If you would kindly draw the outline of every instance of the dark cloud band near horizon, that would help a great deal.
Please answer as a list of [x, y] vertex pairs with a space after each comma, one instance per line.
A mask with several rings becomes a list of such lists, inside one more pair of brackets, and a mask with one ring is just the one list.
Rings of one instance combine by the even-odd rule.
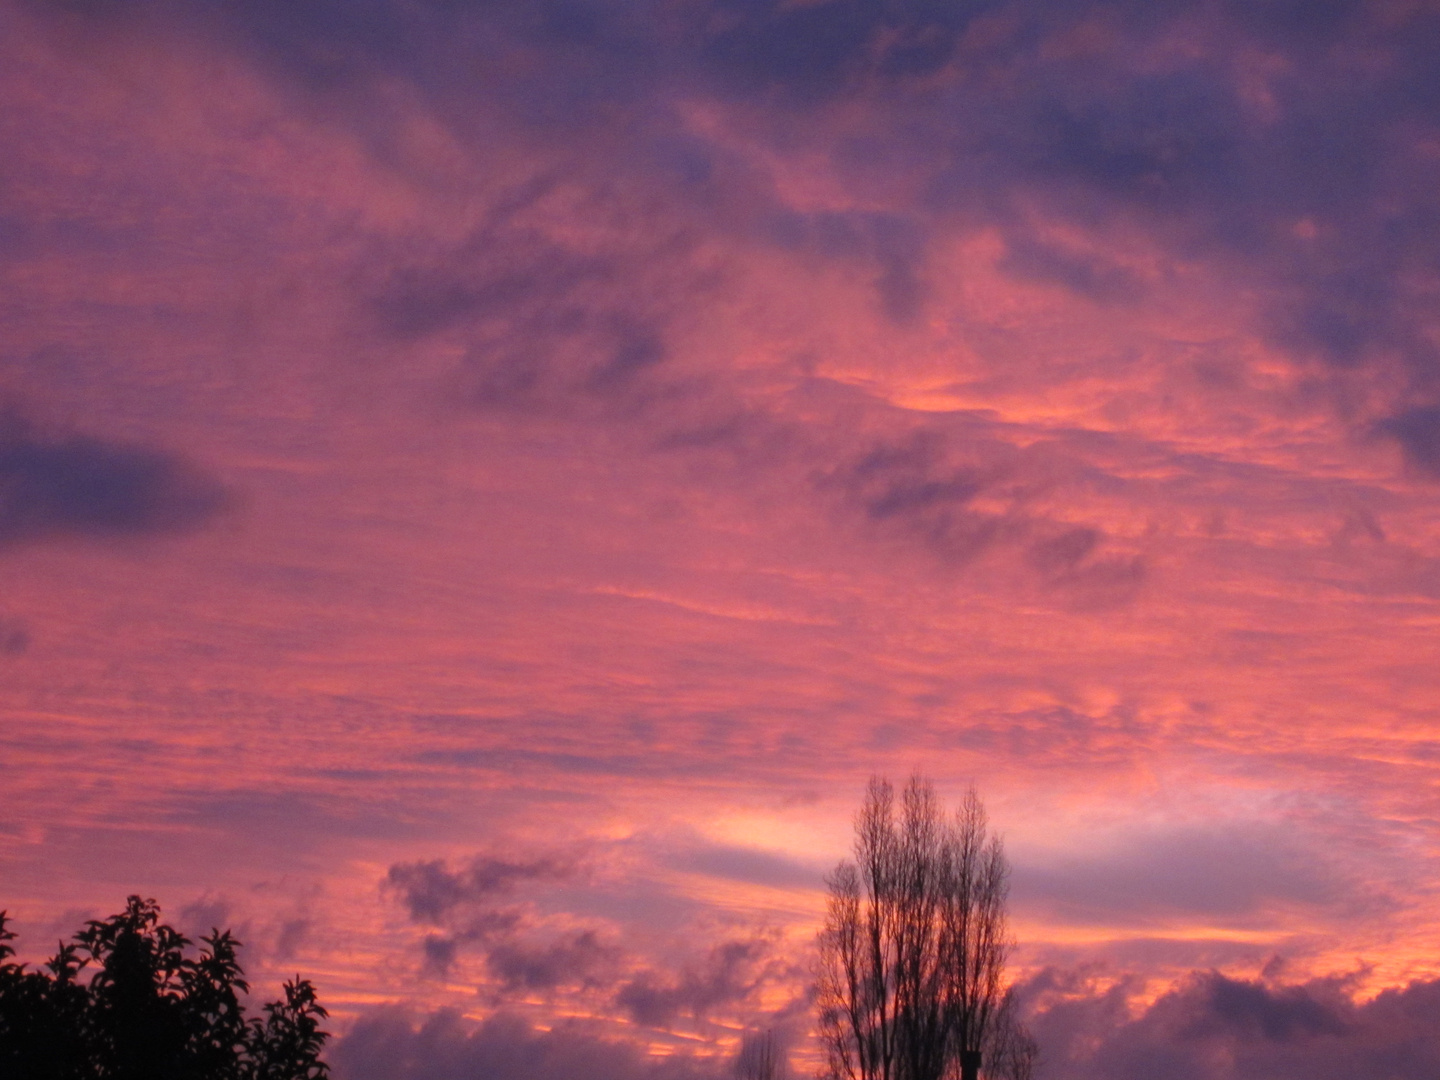
[[[1050, 1052], [1041, 1067], [1046, 1074], [1143, 1080], [1161, 1076], [1200, 1080], [1225, 1077], [1252, 1078], [1387, 1076], [1408, 1080], [1431, 1076], [1437, 1064], [1433, 1025], [1437, 983], [1414, 983], [1357, 1006], [1340, 982], [1291, 984], [1229, 979], [1215, 972], [1198, 973], [1133, 1016], [1124, 1011], [1124, 996], [1096, 990], [1084, 978], [1044, 970], [1021, 989], [1036, 998], [1028, 1017]], [[498, 1015], [469, 1031], [456, 1014], [441, 1012], [414, 1019], [391, 1011], [365, 1018], [336, 1048], [335, 1064], [352, 1077], [452, 1078], [478, 1073], [494, 1077], [604, 1075], [607, 1068], [617, 1077], [732, 1075], [730, 1061], [642, 1060], [626, 1047], [573, 1023], [547, 1032], [534, 1031], [521, 1017]]]
[[766, 1029], [801, 1073], [816, 1065], [810, 967], [828, 871], [844, 854], [866, 779], [924, 771], [950, 796], [975, 783], [1012, 855], [1013, 980], [1050, 1078], [1421, 1077], [1440, 1053], [1427, 1027], [1440, 966], [1435, 635], [1440, 623], [1440, 91], [1440, 8], [1426, 0], [947, 0], [600, 0], [0, 1], [0, 657], [0, 880], [23, 943], [44, 941], [136, 894], [240, 928], [258, 992], [301, 970], [334, 1011], [336, 1080], [468, 1076], [718, 1077]]

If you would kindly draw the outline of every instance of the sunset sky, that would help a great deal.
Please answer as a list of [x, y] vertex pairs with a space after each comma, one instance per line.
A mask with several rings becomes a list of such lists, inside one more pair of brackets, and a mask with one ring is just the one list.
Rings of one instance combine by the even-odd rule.
[[746, 1032], [773, 1028], [802, 1076], [816, 1066], [808, 988], [827, 871], [846, 854], [867, 778], [924, 772], [951, 802], [975, 784], [1012, 860], [1013, 977], [1052, 1080], [1434, 1080], [1440, 1049], [1440, 3], [1421, 0], [0, 0], [0, 893], [28, 958], [140, 892], [189, 933], [233, 926], [260, 996], [299, 971], [331, 1009], [337, 1080], [606, 1079], [720, 1077]]

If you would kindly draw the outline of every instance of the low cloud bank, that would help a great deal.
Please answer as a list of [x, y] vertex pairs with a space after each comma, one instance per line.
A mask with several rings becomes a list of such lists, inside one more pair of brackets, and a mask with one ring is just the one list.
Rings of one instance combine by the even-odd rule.
[[1233, 979], [1216, 972], [1195, 972], [1136, 1015], [1127, 1000], [1137, 987], [1122, 980], [1099, 991], [1086, 990], [1083, 977], [1051, 970], [1040, 973], [1022, 988], [1032, 1011], [1030, 1020], [1042, 1049], [1041, 1076], [1056, 1080], [1171, 1080], [1420, 1080], [1440, 1073], [1440, 979], [1387, 990], [1368, 1001], [1356, 1002], [1351, 979], [1329, 978], [1288, 985], [1268, 979]]
[[[1213, 972], [1193, 972], [1145, 1008], [1132, 1005], [1143, 984], [1125, 977], [1101, 982], [1090, 972], [1045, 969], [1017, 987], [1042, 1050], [1038, 1080], [1418, 1080], [1432, 1080], [1440, 1071], [1440, 980], [1416, 982], [1357, 1001], [1353, 976], [1284, 983], [1265, 975], [1250, 981]], [[687, 1080], [731, 1075], [732, 1060], [710, 1043], [702, 1054], [651, 1055], [643, 1044], [618, 1041], [599, 1021], [565, 1020], [546, 1032], [503, 1010], [480, 1024], [469, 1023], [451, 1009], [420, 1017], [387, 1007], [362, 1018], [330, 1054], [338, 1080], [457, 1080], [461, 1077], [612, 1080]]]
[[548, 1031], [537, 1030], [521, 1018], [499, 1013], [477, 1026], [467, 1025], [455, 1011], [441, 1009], [416, 1024], [403, 1012], [383, 1010], [362, 1019], [330, 1054], [337, 1080], [457, 1080], [480, 1077], [490, 1080], [563, 1080], [582, 1077], [592, 1080], [697, 1080], [728, 1075], [728, 1063], [681, 1056], [655, 1058], [638, 1046], [606, 1039], [582, 1021], [566, 1021]]

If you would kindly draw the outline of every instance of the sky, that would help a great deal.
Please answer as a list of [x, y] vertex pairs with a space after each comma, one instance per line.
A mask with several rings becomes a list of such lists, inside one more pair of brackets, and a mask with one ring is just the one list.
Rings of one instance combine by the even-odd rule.
[[449, 1080], [465, 1076], [679, 1080], [725, 1076], [745, 1036], [771, 1029], [801, 1076], [818, 1063], [809, 992], [827, 873], [847, 852], [867, 779], [925, 774], [951, 803], [974, 784], [1012, 861], [1010, 974], [1049, 1079], [1431, 1078], [1440, 1067], [1440, 725], [1440, 4], [1409, 0], [0, 0], [0, 893], [28, 957], [140, 892], [189, 933], [232, 926], [260, 998], [298, 971], [331, 1010], [336, 1080]]

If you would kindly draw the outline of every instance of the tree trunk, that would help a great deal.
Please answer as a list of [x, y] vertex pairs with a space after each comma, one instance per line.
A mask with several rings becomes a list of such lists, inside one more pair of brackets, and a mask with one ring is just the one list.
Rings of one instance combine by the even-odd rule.
[[981, 1051], [961, 1051], [960, 1056], [960, 1062], [961, 1080], [978, 1080], [982, 1057]]

